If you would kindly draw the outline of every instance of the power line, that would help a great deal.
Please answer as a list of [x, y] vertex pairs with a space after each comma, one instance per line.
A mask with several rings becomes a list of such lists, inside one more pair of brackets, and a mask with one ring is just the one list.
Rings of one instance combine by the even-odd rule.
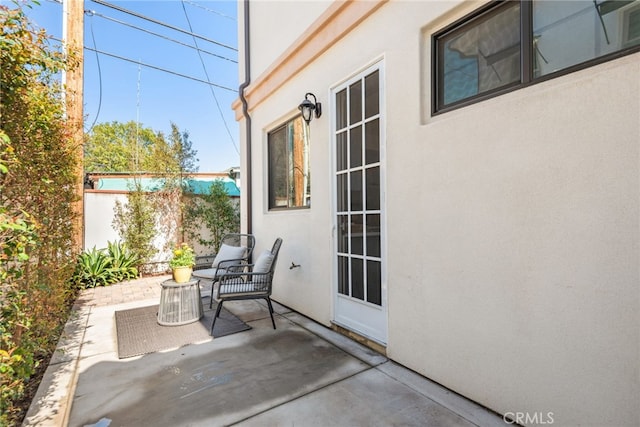
[[[90, 51], [100, 54], [108, 56], [128, 62], [141, 65], [149, 68], [164, 72], [198, 82], [236, 93], [237, 93], [237, 89], [232, 88], [200, 79], [173, 71], [153, 65], [134, 60], [114, 54], [103, 51], [85, 46], [84, 45], [84, 49]], [[55, 37], [50, 37], [50, 39], [54, 40], [61, 43], [64, 42], [60, 39]]]
[[188, 0], [183, 1], [191, 5], [202, 9], [206, 11], [220, 16], [231, 20], [236, 21], [236, 18], [222, 13], [211, 9], [207, 8], [206, 7], [196, 3]]
[[152, 31], [134, 25], [102, 14], [98, 12], [91, 10], [87, 10], [84, 12], [90, 16], [98, 16], [104, 19], [142, 31], [147, 33], [164, 39], [181, 45], [193, 49], [198, 50], [209, 55], [238, 64], [236, 60], [204, 50], [182, 42]]
[[106, 52], [91, 48], [85, 46], [84, 49], [115, 58], [125, 61], [140, 65], [145, 67], [157, 70], [181, 77], [196, 81], [202, 83], [225, 90], [232, 92], [237, 93], [236, 89], [231, 88], [208, 81], [203, 80], [190, 76], [179, 73], [156, 66], [127, 58], [121, 56]]
[[119, 11], [148, 21], [171, 29], [203, 40], [231, 50], [237, 52], [237, 49], [232, 47], [216, 41], [188, 31], [182, 29], [166, 23], [137, 13], [113, 4], [107, 2], [102, 0], [90, 0], [94, 2], [102, 5]]
[[103, 89], [102, 84], [102, 75], [100, 62], [99, 57], [97, 50], [97, 45], [95, 39], [93, 28], [93, 20], [91, 20], [90, 25], [91, 34], [94, 47], [97, 66], [98, 72], [99, 92], [98, 107], [96, 115], [93, 122], [90, 127], [87, 133], [91, 132], [98, 119], [101, 110], [102, 102]]
[[[239, 150], [230, 130], [227, 123], [221, 108], [214, 90], [213, 86], [210, 86], [210, 89], [223, 122], [231, 141], [237, 153], [240, 154]], [[208, 73], [201, 54], [198, 48], [198, 55], [204, 71], [208, 81], [210, 80]], [[183, 1], [182, 0], [181, 4], [190, 29], [192, 32], [192, 26]], [[196, 47], [198, 47], [197, 40], [194, 38], [193, 40]]]

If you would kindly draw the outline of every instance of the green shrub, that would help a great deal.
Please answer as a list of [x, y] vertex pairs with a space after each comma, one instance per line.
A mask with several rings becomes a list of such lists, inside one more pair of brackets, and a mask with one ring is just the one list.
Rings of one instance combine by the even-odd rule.
[[94, 247], [90, 250], [84, 252], [78, 256], [78, 260], [73, 278], [73, 282], [80, 288], [93, 288], [97, 286], [105, 286], [125, 280], [136, 278], [139, 272], [135, 266], [137, 262], [137, 256], [126, 249], [125, 245], [118, 242], [108, 242], [108, 247], [105, 249], [97, 249]]
[[138, 277], [138, 270], [136, 266], [138, 262], [138, 256], [129, 250], [124, 243], [116, 242], [108, 242], [107, 251], [111, 261], [111, 267], [114, 278], [117, 282], [132, 279]]
[[78, 66], [77, 56], [54, 46], [44, 31], [36, 28], [30, 23], [20, 7], [31, 7], [31, 2], [12, 2], [19, 8], [11, 9], [0, 1], [0, 65], [0, 196], [0, 426], [20, 425], [46, 366], [54, 350], [76, 294], [69, 281], [73, 271], [76, 251], [74, 240], [79, 224], [76, 207], [80, 199], [75, 191], [78, 180], [78, 152], [81, 147], [74, 137], [75, 124], [67, 122], [62, 86], [59, 81], [60, 72]]

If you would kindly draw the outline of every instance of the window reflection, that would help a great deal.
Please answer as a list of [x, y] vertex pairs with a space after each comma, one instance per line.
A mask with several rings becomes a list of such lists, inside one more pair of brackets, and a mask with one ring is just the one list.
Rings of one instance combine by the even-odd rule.
[[492, 13], [484, 16], [462, 30], [454, 32], [442, 39], [442, 54], [444, 62], [442, 71], [444, 104], [448, 104], [519, 81], [520, 77], [520, 7], [518, 3], [506, 3], [506, 5], [497, 9]]
[[[466, 19], [434, 36], [435, 48], [434, 112], [455, 107], [532, 82], [541, 77], [564, 71], [571, 71], [617, 57], [618, 52], [630, 53], [640, 48], [640, 0], [533, 0], [532, 2], [518, 1], [494, 2], [469, 15]], [[521, 63], [527, 67], [521, 70]]]
[[307, 129], [300, 115], [299, 116], [268, 134], [269, 184], [269, 208], [286, 208], [310, 206], [311, 199], [310, 188], [309, 147]]
[[561, 70], [586, 61], [629, 47], [640, 44], [640, 1], [590, 1], [586, 0], [564, 1], [536, 0], [534, 4], [533, 20], [534, 46], [534, 76], [538, 77]]

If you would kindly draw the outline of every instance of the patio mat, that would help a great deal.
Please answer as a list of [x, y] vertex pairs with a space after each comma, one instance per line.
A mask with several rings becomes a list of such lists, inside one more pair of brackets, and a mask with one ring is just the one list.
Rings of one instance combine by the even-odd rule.
[[[157, 323], [158, 305], [150, 306], [115, 312], [118, 350], [118, 357], [121, 359], [163, 350], [175, 349], [185, 345], [209, 341], [213, 338], [209, 333], [217, 305], [214, 300], [213, 310], [208, 308], [209, 298], [203, 299], [204, 315], [200, 320], [186, 325], [174, 326], [162, 326]], [[252, 328], [227, 310], [224, 306], [214, 328], [214, 337], [221, 337]]]

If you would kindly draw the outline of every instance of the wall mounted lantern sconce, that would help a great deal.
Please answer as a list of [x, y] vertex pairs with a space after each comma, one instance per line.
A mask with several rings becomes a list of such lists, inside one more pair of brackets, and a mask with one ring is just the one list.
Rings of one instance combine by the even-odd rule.
[[[305, 99], [300, 103], [298, 107], [302, 114], [302, 117], [308, 125], [312, 119], [312, 116], [315, 110], [315, 117], [318, 118], [321, 116], [322, 112], [321, 107], [321, 103], [317, 102], [315, 95], [311, 93], [305, 93]], [[313, 103], [309, 98], [310, 96], [313, 97]]]

